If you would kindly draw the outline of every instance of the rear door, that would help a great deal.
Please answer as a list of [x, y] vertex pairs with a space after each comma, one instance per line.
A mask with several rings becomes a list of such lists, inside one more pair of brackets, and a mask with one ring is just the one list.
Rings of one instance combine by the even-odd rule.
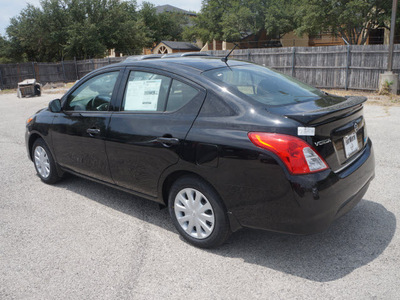
[[112, 177], [117, 185], [151, 196], [156, 196], [158, 181], [162, 172], [171, 165], [177, 163], [182, 152], [184, 140], [198, 113], [206, 94], [204, 89], [191, 81], [158, 71], [143, 69], [127, 69], [124, 78], [125, 86], [120, 89], [120, 102], [119, 111], [115, 112], [110, 121], [106, 144], [106, 148]]

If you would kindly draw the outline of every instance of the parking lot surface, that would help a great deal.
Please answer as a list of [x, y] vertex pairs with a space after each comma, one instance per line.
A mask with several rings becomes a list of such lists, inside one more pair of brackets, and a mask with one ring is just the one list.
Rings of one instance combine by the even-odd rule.
[[24, 142], [25, 122], [27, 118], [59, 95], [44, 95], [40, 97], [19, 99], [14, 94], [0, 95], [0, 299], [243, 299], [400, 299], [400, 238], [399, 234], [400, 196], [400, 107], [365, 105], [368, 133], [374, 143], [376, 162], [376, 176], [363, 200], [349, 213], [337, 221], [324, 233], [308, 236], [294, 236], [247, 229], [236, 232], [221, 248], [210, 250], [198, 249], [185, 243], [180, 237], [170, 221], [167, 210], [160, 210], [157, 204], [87, 180], [71, 176], [53, 186], [42, 183], [35, 173], [33, 163], [28, 160]]

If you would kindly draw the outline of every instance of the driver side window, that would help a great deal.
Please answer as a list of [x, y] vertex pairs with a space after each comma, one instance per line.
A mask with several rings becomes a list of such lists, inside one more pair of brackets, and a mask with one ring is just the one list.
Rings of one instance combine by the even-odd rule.
[[94, 77], [90, 79], [77, 88], [73, 93], [69, 95], [67, 101], [65, 110], [70, 111], [108, 111], [113, 91], [119, 72], [118, 70], [114, 72], [104, 73]]

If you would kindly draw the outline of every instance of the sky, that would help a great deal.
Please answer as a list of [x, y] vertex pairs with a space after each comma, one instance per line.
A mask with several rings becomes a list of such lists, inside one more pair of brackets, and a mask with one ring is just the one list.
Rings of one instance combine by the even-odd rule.
[[[0, 0], [0, 8], [1, 6], [0, 15], [0, 34], [4, 36], [6, 28], [9, 24], [9, 20], [13, 17], [18, 15], [22, 9], [26, 7], [28, 3], [29, 3], [35, 6], [40, 6], [40, 0]], [[199, 12], [201, 8], [201, 0], [151, 0], [147, 1], [150, 2], [157, 6], [158, 5], [162, 5], [169, 4], [177, 7], [182, 9], [194, 11]], [[138, 6], [144, 1], [137, 0]]]

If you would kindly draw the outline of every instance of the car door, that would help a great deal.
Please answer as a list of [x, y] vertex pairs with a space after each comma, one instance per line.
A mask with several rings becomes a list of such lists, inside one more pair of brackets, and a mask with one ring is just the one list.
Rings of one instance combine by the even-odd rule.
[[157, 193], [157, 186], [161, 173], [170, 166], [178, 162], [183, 146], [184, 140], [196, 117], [205, 97], [206, 93], [203, 88], [192, 82], [165, 73], [140, 69], [127, 69], [125, 75], [125, 88], [120, 90], [119, 98], [121, 98], [119, 111], [114, 113], [111, 118], [106, 143], [106, 148], [112, 176], [116, 184], [143, 194], [156, 197]]
[[97, 73], [86, 79], [63, 98], [63, 109], [54, 119], [52, 127], [52, 136], [53, 146], [57, 162], [63, 167], [78, 173], [108, 182], [113, 182], [111, 176], [105, 150], [105, 138], [108, 125], [112, 111], [110, 110], [113, 97], [115, 97], [117, 88], [118, 78], [123, 72], [118, 68]]

